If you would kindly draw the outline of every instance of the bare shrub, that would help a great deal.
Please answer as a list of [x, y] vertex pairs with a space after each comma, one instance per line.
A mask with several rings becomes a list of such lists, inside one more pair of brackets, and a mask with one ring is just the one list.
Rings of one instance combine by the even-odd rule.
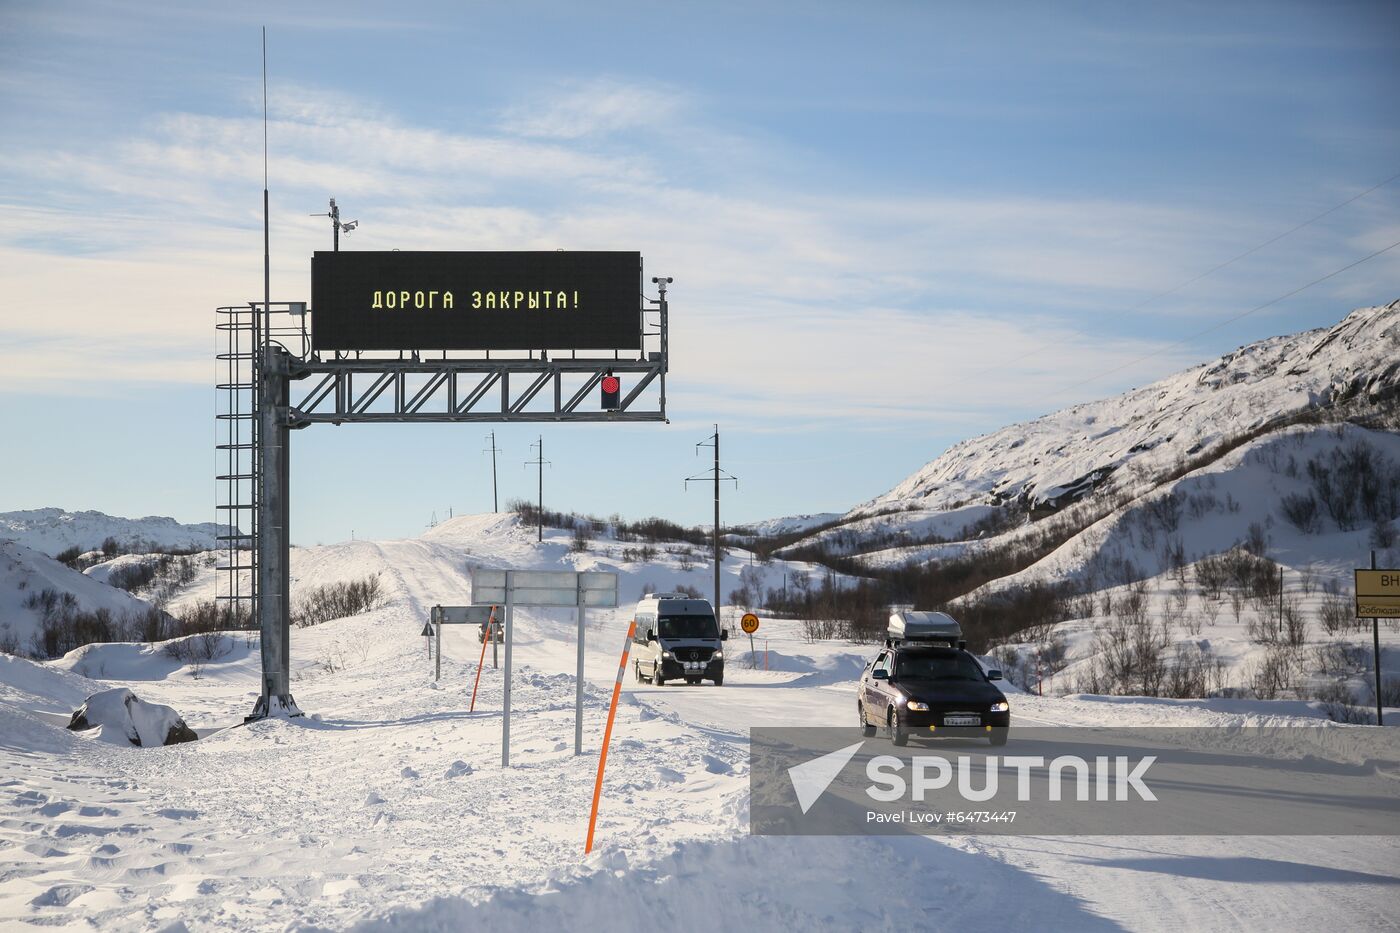
[[1162, 685], [1162, 696], [1174, 698], [1200, 698], [1208, 696], [1220, 688], [1223, 682], [1225, 667], [1224, 661], [1214, 656], [1209, 647], [1191, 643], [1184, 643], [1176, 646]]
[[1328, 642], [1317, 646], [1314, 650], [1314, 663], [1317, 669], [1325, 675], [1350, 675], [1363, 672], [1367, 665], [1367, 654], [1364, 648], [1339, 642]]
[[1374, 714], [1369, 710], [1356, 705], [1356, 698], [1350, 687], [1343, 681], [1339, 680], [1323, 684], [1313, 690], [1313, 699], [1321, 703], [1329, 719], [1336, 722], [1352, 724], [1373, 724], [1375, 720]]
[[199, 666], [227, 655], [232, 650], [233, 644], [232, 639], [226, 634], [214, 630], [190, 635], [169, 641], [162, 650], [166, 656], [178, 661], [195, 666]]
[[1384, 550], [1395, 546], [1397, 539], [1397, 533], [1393, 522], [1389, 520], [1378, 520], [1372, 527], [1368, 541], [1370, 548], [1377, 550]]
[[1300, 647], [1306, 643], [1308, 635], [1306, 618], [1296, 600], [1290, 598], [1284, 600], [1282, 607], [1282, 636], [1284, 643], [1292, 647]]
[[[1400, 679], [1382, 677], [1380, 701], [1384, 707], [1395, 707], [1400, 706]], [[1368, 678], [1366, 687], [1370, 705], [1374, 707], [1376, 700], [1376, 693], [1374, 679]]]
[[1295, 655], [1287, 649], [1280, 647], [1271, 647], [1264, 655], [1247, 666], [1244, 673], [1246, 685], [1255, 698], [1267, 700], [1275, 699], [1293, 684], [1295, 677]]
[[1307, 534], [1317, 534], [1321, 529], [1321, 516], [1317, 500], [1309, 493], [1285, 494], [1280, 501], [1280, 511], [1284, 518], [1301, 532]]
[[1354, 602], [1338, 594], [1329, 594], [1324, 596], [1321, 604], [1316, 611], [1318, 623], [1327, 634], [1334, 635], [1356, 625], [1354, 612], [1355, 608]]
[[374, 610], [384, 604], [377, 574], [361, 579], [320, 586], [301, 596], [291, 614], [291, 624], [301, 627], [305, 627]]

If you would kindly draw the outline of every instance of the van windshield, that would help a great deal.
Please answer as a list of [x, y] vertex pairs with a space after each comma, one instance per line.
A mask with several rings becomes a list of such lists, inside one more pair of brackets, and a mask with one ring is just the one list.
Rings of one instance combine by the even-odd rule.
[[715, 618], [711, 615], [660, 615], [658, 621], [658, 636], [665, 639], [688, 638], [701, 638], [712, 639], [719, 638]]

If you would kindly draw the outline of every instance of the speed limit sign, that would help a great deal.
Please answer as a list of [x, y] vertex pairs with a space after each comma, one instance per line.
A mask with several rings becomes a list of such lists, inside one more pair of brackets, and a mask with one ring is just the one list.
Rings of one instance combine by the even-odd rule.
[[753, 613], [745, 613], [741, 619], [741, 627], [744, 632], [751, 635], [758, 630], [760, 622], [759, 618]]

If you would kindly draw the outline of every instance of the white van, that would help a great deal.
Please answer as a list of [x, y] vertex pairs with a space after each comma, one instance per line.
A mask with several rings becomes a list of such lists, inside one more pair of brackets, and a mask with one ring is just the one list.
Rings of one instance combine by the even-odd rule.
[[638, 682], [647, 681], [661, 687], [669, 680], [684, 680], [690, 684], [698, 684], [704, 679], [712, 680], [717, 687], [723, 685], [724, 659], [721, 642], [727, 639], [728, 632], [719, 630], [713, 607], [707, 600], [692, 598], [682, 594], [655, 594], [643, 598], [636, 606], [634, 643], [632, 649], [635, 677]]

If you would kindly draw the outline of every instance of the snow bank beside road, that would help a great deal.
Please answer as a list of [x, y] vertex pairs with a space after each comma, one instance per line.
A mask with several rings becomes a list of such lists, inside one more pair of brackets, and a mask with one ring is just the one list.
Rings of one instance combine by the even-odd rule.
[[583, 869], [557, 876], [538, 891], [504, 890], [479, 903], [460, 898], [438, 898], [421, 907], [382, 914], [350, 928], [357, 933], [386, 930], [447, 931], [478, 929], [537, 929], [613, 931], [620, 933], [645, 930], [706, 931], [732, 929], [904, 931], [923, 929], [1058, 929], [1088, 931], [1119, 929], [1117, 925], [1092, 913], [1079, 900], [987, 856], [919, 837], [821, 838], [742, 837], [727, 843], [686, 842], [654, 861], [635, 863], [618, 849], [596, 853]]

